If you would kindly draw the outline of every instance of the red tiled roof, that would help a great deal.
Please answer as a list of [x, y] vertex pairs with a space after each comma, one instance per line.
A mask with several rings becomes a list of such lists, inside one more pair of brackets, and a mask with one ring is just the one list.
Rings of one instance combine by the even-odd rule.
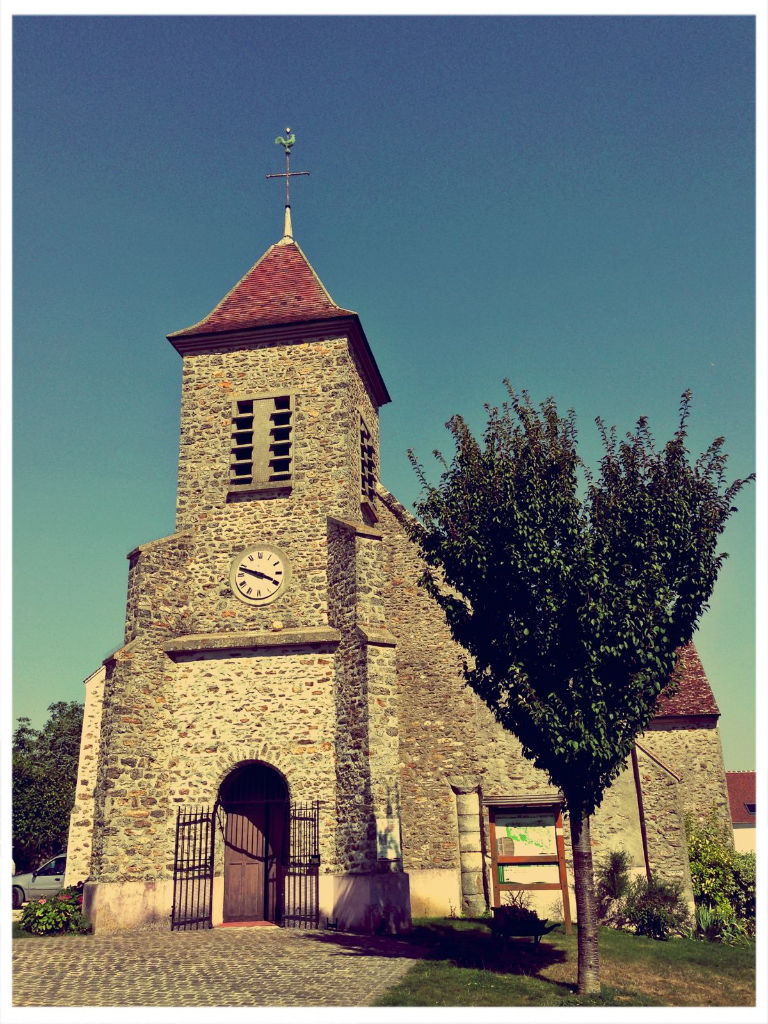
[[756, 821], [756, 814], [747, 810], [746, 804], [755, 805], [756, 783], [756, 771], [740, 771], [738, 772], [726, 772], [726, 777], [732, 821], [734, 825], [750, 824], [754, 825]]
[[690, 643], [680, 650], [678, 663], [675, 672], [681, 671], [682, 675], [677, 691], [673, 696], [660, 695], [657, 703], [655, 717], [675, 717], [705, 715], [719, 715], [719, 710], [694, 644]]
[[284, 240], [273, 245], [206, 317], [194, 325], [168, 336], [174, 338], [196, 334], [231, 331], [245, 328], [331, 318], [355, 314], [336, 305], [320, 281], [298, 244], [293, 241]]

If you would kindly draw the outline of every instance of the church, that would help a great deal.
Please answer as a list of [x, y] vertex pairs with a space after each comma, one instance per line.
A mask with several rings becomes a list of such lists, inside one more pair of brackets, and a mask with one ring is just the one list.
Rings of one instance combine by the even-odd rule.
[[[571, 924], [575, 908], [569, 831], [563, 827], [562, 798], [462, 680], [462, 658], [439, 609], [417, 583], [423, 567], [406, 531], [410, 515], [379, 479], [379, 409], [391, 399], [357, 312], [336, 305], [294, 237], [287, 191], [283, 234], [202, 321], [167, 336], [181, 358], [181, 419], [175, 532], [129, 551], [125, 641], [87, 680], [76, 798], [71, 816], [66, 883], [85, 881], [84, 908], [96, 932], [151, 926], [174, 929], [253, 924], [395, 933], [409, 928], [412, 916], [478, 916], [522, 890], [541, 915]], [[682, 652], [682, 682], [676, 695], [660, 699], [655, 717], [592, 821], [593, 856], [625, 848], [637, 873], [679, 880], [692, 899], [683, 821], [686, 812], [704, 815], [715, 805], [728, 816], [728, 800], [715, 701], [696, 651], [691, 645]], [[286, 146], [286, 191], [290, 181], [290, 138]]]

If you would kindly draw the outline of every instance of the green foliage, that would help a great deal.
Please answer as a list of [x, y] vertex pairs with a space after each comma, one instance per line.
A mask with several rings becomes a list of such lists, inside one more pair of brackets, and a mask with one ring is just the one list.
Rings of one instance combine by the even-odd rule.
[[754, 920], [751, 929], [746, 921], [739, 919], [732, 910], [727, 910], [717, 907], [709, 907], [704, 904], [696, 905], [695, 913], [696, 935], [700, 938], [733, 946], [750, 947], [754, 933]]
[[20, 927], [25, 931], [35, 934], [87, 933], [91, 926], [82, 913], [82, 884], [65, 888], [53, 896], [38, 899], [27, 904], [23, 911], [19, 920]]
[[[733, 849], [730, 825], [714, 806], [703, 821], [693, 821], [690, 816], [685, 820], [694, 897], [698, 907], [715, 912], [708, 931], [721, 935], [725, 926], [725, 934], [733, 933], [738, 937], [742, 930], [753, 936], [755, 929], [756, 885], [756, 859], [754, 853], [738, 854]], [[705, 922], [710, 925], [710, 915], [704, 914]]]
[[34, 869], [43, 860], [56, 854], [66, 847], [70, 812], [74, 803], [83, 709], [82, 704], [60, 702], [49, 705], [49, 718], [41, 730], [31, 729], [28, 718], [19, 718], [12, 742], [12, 810], [13, 852], [17, 871]]
[[614, 927], [621, 927], [626, 923], [624, 912], [624, 899], [629, 890], [631, 878], [630, 874], [631, 858], [624, 849], [610, 851], [595, 867], [595, 890], [598, 919], [604, 924]]
[[694, 896], [697, 902], [711, 908], [716, 908], [726, 913], [732, 909], [730, 900], [733, 892], [733, 862], [734, 854], [730, 827], [714, 805], [704, 820], [695, 823], [689, 815], [686, 819], [687, 842]]
[[688, 911], [683, 898], [680, 884], [667, 882], [652, 878], [647, 880], [639, 878], [630, 882], [624, 902], [623, 913], [627, 923], [633, 926], [637, 935], [644, 935], [657, 940], [667, 940], [671, 934], [686, 936], [690, 930], [690, 921]]
[[700, 904], [695, 907], [695, 919], [696, 931], [699, 936], [710, 941], [716, 941], [720, 938], [724, 921], [723, 915], [719, 910], [709, 907], [705, 904]]
[[630, 884], [630, 871], [631, 860], [629, 855], [624, 849], [609, 851], [605, 858], [597, 866], [595, 871], [596, 881], [596, 892], [599, 904], [604, 905], [611, 901], [619, 900], [626, 895]]
[[756, 914], [756, 855], [753, 851], [745, 853], [733, 853], [733, 881], [734, 885], [731, 901], [736, 917], [745, 923], [749, 934], [754, 934]]
[[726, 486], [722, 437], [692, 464], [686, 444], [689, 392], [681, 400], [679, 428], [659, 451], [643, 417], [621, 443], [598, 421], [605, 450], [596, 477], [587, 471], [578, 455], [574, 412], [561, 417], [552, 397], [536, 408], [524, 391], [520, 397], [507, 385], [511, 401], [491, 410], [481, 445], [458, 415], [447, 424], [457, 450], [450, 465], [436, 452], [444, 470], [438, 487], [428, 483], [423, 468], [410, 456], [423, 488], [411, 534], [428, 566], [422, 582], [442, 608], [455, 640], [468, 652], [465, 678], [503, 725], [520, 739], [524, 753], [563, 792], [573, 820], [592, 813], [600, 804], [604, 790], [621, 771], [635, 739], [651, 719], [660, 692], [668, 686], [680, 647], [690, 641], [696, 623], [708, 600], [724, 557], [715, 550], [744, 479]]

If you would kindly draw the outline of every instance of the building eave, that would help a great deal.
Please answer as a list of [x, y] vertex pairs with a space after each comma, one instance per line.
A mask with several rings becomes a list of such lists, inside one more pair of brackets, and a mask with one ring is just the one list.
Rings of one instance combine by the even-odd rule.
[[657, 716], [652, 719], [647, 727], [647, 731], [660, 731], [667, 730], [700, 728], [713, 729], [717, 727], [720, 713], [715, 714], [700, 714]]
[[352, 312], [341, 316], [284, 323], [278, 323], [227, 331], [198, 332], [181, 336], [172, 334], [167, 336], [169, 342], [182, 357], [193, 354], [227, 351], [249, 347], [253, 345], [286, 344], [308, 341], [320, 341], [342, 336], [349, 338], [371, 390], [374, 401], [379, 407], [390, 402], [391, 398], [384, 382], [358, 315]]

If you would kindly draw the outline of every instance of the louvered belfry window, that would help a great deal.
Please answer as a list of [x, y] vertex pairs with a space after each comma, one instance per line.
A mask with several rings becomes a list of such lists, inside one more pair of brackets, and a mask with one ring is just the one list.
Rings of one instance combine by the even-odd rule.
[[292, 478], [292, 451], [293, 403], [291, 395], [240, 397], [233, 402], [231, 440], [230, 489], [252, 489], [290, 486]]
[[361, 416], [360, 421], [361, 481], [361, 492], [364, 499], [374, 500], [377, 475], [376, 473], [375, 450], [371, 436], [364, 421]]

